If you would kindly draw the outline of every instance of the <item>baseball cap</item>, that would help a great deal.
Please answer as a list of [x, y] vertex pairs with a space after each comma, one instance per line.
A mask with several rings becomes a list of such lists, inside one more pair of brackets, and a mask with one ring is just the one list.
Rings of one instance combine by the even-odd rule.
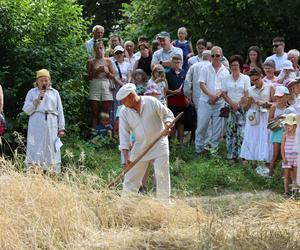
[[289, 93], [289, 91], [287, 87], [283, 86], [277, 86], [275, 90], [275, 92], [274, 96], [282, 96], [286, 94], [288, 95]]
[[169, 38], [170, 40], [170, 34], [168, 32], [164, 31], [160, 32], [157, 36], [157, 39], [162, 38], [162, 39]]

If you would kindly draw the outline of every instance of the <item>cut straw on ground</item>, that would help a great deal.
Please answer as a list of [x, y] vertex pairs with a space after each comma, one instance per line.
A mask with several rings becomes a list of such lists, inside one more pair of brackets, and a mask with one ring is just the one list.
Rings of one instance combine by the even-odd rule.
[[1, 163], [0, 190], [0, 249], [300, 249], [300, 205], [298, 201], [284, 200], [275, 194], [266, 192], [255, 194], [238, 194], [213, 198], [209, 197], [174, 199], [172, 205], [166, 205], [159, 202], [152, 197], [136, 197], [128, 199], [122, 199], [118, 193], [105, 189], [105, 183], [95, 176], [84, 173], [67, 172], [59, 181], [40, 174], [26, 174], [11, 170], [11, 164], [3, 159]]

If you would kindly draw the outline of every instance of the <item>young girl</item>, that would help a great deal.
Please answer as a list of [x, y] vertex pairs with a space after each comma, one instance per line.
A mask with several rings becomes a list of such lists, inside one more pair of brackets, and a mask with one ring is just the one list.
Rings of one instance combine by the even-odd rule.
[[[277, 102], [271, 106], [269, 113], [269, 118], [268, 120], [269, 122], [280, 119], [281, 116], [283, 115], [284, 111], [287, 107], [287, 103], [289, 94], [289, 90], [286, 87], [282, 86], [277, 86], [275, 90], [275, 94], [274, 95], [276, 101]], [[271, 138], [273, 146], [273, 155], [272, 159], [270, 163], [270, 175], [272, 175], [277, 160], [280, 154], [281, 145], [283, 132], [283, 127], [278, 129], [274, 131], [273, 129], [272, 133]]]
[[288, 196], [290, 195], [289, 190], [289, 178], [293, 179], [292, 180], [293, 185], [296, 185], [297, 158], [296, 139], [296, 135], [297, 121], [295, 113], [291, 113], [286, 116], [286, 117], [284, 121], [285, 127], [285, 131], [283, 134], [281, 149], [282, 159], [283, 160], [282, 167], [284, 170], [284, 187], [285, 195]]
[[178, 40], [175, 40], [173, 43], [174, 46], [182, 49], [183, 53], [183, 63], [182, 67], [187, 73], [188, 67], [188, 60], [192, 55], [193, 57], [193, 50], [191, 42], [187, 40], [187, 29], [184, 27], [182, 27], [178, 29], [178, 34], [177, 32], [178, 38]]
[[133, 82], [136, 86], [136, 91], [138, 95], [144, 95], [145, 91], [146, 91], [147, 83], [147, 76], [145, 72], [141, 69], [137, 69], [132, 73]]
[[166, 94], [168, 87], [168, 86], [164, 69], [162, 65], [158, 64], [154, 66], [152, 71], [152, 75], [148, 82], [148, 85], [157, 84], [159, 88], [160, 92], [160, 94], [158, 97], [158, 98], [162, 104], [166, 105], [167, 103], [166, 98]]
[[243, 74], [249, 74], [250, 70], [251, 70], [254, 68], [259, 68], [264, 74], [264, 70], [263, 68], [261, 51], [260, 51], [259, 47], [255, 46], [252, 46], [248, 49], [247, 58], [244, 65], [243, 66]]

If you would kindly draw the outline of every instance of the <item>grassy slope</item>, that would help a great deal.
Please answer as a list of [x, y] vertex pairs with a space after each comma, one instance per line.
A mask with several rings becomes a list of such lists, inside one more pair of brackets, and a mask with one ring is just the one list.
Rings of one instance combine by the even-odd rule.
[[[196, 156], [192, 146], [180, 150], [176, 145], [173, 145], [170, 151], [171, 155], [170, 159], [172, 188], [172, 194], [176, 196], [215, 195], [223, 194], [240, 191], [246, 192], [251, 191], [256, 191], [268, 189], [278, 192], [282, 192], [281, 170], [278, 166], [274, 179], [265, 179], [254, 173], [250, 166], [243, 166], [238, 164], [230, 165], [225, 159], [225, 150], [222, 149], [220, 155], [212, 158], [208, 156]], [[119, 152], [116, 145], [105, 145], [106, 143], [100, 143], [100, 146], [94, 147], [90, 146], [87, 142], [77, 138], [65, 138], [62, 155], [64, 166], [69, 165], [74, 165], [80, 168], [84, 168], [100, 176], [106, 180], [111, 179], [116, 176], [121, 170]]]

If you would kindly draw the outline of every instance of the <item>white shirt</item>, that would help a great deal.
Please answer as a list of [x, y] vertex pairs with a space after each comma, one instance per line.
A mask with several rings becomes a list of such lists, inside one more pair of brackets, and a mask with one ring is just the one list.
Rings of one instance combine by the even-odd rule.
[[265, 61], [270, 60], [270, 59], [274, 60], [275, 64], [276, 71], [277, 70], [281, 70], [283, 68], [283, 64], [287, 59], [288, 61], [287, 54], [288, 53], [285, 53], [281, 56], [280, 57], [275, 54], [272, 54], [274, 55], [268, 57]]
[[209, 62], [211, 61], [205, 60], [200, 62], [199, 62], [192, 65], [189, 69], [186, 75], [184, 86], [183, 90], [185, 95], [189, 97], [193, 96], [192, 97], [193, 102], [197, 110], [198, 105], [198, 103], [202, 90], [200, 89], [199, 78], [201, 69], [206, 66], [212, 63]]
[[94, 46], [94, 40], [95, 42], [94, 38], [91, 38], [90, 40], [86, 42], [86, 48], [89, 59], [95, 57]]
[[[256, 101], [269, 102], [271, 99], [271, 89], [273, 88], [271, 84], [263, 83], [263, 86], [259, 89], [254, 85], [250, 87], [249, 92], [249, 96], [253, 98], [255, 102]], [[256, 104], [252, 104], [252, 108], [258, 107], [257, 106]]]
[[180, 55], [183, 60], [183, 54], [182, 49], [179, 48], [172, 45], [169, 51], [166, 51], [162, 48], [154, 52], [152, 59], [152, 64], [159, 64], [160, 61], [164, 61], [171, 60], [173, 55], [178, 54]]
[[[125, 149], [129, 150], [130, 142], [130, 130], [134, 134], [135, 140], [133, 147], [130, 152], [130, 161], [135, 160], [155, 139], [159, 137], [160, 133], [164, 130], [166, 122], [172, 122], [174, 118], [173, 113], [165, 106], [159, 102], [156, 98], [149, 96], [141, 96], [141, 109], [140, 113], [133, 109], [126, 107], [120, 110], [119, 123], [119, 132], [120, 144], [119, 149], [121, 150]], [[168, 143], [168, 137], [164, 136], [156, 143], [153, 147], [141, 160], [144, 161], [151, 160], [161, 156], [169, 154]]]
[[[120, 64], [119, 62], [118, 64], [122, 77], [126, 82], [128, 79], [128, 75], [131, 70], [132, 72], [132, 68], [131, 65], [128, 61], [124, 61]], [[112, 63], [115, 71], [115, 75], [119, 78], [120, 78], [118, 68], [116, 64], [116, 59], [115, 61], [114, 59]]]
[[23, 107], [23, 111], [27, 114], [31, 116], [32, 115], [36, 112], [43, 113], [48, 113], [56, 115], [58, 119], [58, 128], [59, 130], [63, 130], [65, 126], [65, 122], [62, 104], [60, 96], [58, 91], [55, 89], [51, 87], [50, 88], [46, 90], [44, 97], [40, 104], [37, 107], [33, 105], [33, 101], [39, 97], [40, 91], [37, 87], [30, 89], [26, 96], [25, 102]]
[[[223, 79], [229, 75], [229, 72], [226, 67], [222, 64], [217, 73], [211, 64], [209, 64], [201, 69], [199, 79], [198, 81], [203, 83], [206, 84], [209, 90], [212, 94], [215, 94], [222, 89], [221, 83]], [[201, 100], [206, 102], [209, 101], [209, 98], [205, 93], [201, 92], [200, 99]], [[221, 98], [220, 100], [217, 102], [221, 102]]]
[[131, 69], [133, 69], [136, 61], [140, 59], [140, 57], [135, 54], [134, 53], [130, 59], [128, 57], [127, 59], [131, 66]]
[[196, 63], [203, 61], [202, 57], [199, 57], [199, 55], [194, 55], [196, 56], [192, 56], [192, 57], [188, 59], [188, 65], [191, 66]]
[[239, 77], [237, 80], [233, 79], [232, 75], [227, 76], [227, 77], [222, 80], [222, 91], [226, 92], [228, 97], [234, 102], [236, 103], [240, 102], [241, 99], [244, 95], [249, 89], [251, 87], [250, 80], [249, 76], [242, 74], [241, 73]]

